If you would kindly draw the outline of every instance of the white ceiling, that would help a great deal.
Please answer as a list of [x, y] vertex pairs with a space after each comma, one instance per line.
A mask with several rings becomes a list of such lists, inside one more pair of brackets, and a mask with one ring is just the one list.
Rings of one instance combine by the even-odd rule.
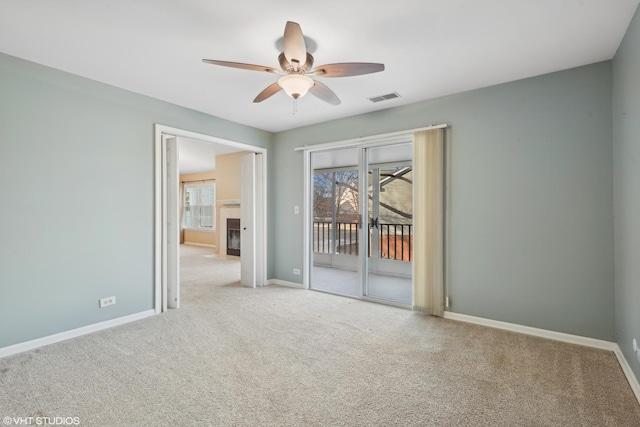
[[210, 143], [183, 137], [177, 138], [178, 152], [178, 168], [181, 175], [215, 170], [216, 164], [216, 156], [241, 151], [243, 151], [227, 145]]
[[[308, 2], [297, 0], [241, 0], [222, 2], [207, 0], [28, 0], [0, 0], [0, 51], [92, 79], [248, 125], [274, 132], [474, 89], [605, 60], [612, 59], [640, 0], [363, 0]], [[287, 20], [298, 22], [311, 43], [316, 65], [338, 62], [380, 62], [386, 64], [386, 71], [371, 75], [321, 80], [343, 100], [337, 108], [308, 95], [298, 101], [297, 113], [293, 115], [293, 101], [281, 92], [259, 104], [251, 103], [258, 93], [277, 79], [277, 75], [213, 66], [201, 62], [202, 57], [277, 67], [277, 46]], [[402, 98], [373, 104], [367, 98], [396, 91]]]

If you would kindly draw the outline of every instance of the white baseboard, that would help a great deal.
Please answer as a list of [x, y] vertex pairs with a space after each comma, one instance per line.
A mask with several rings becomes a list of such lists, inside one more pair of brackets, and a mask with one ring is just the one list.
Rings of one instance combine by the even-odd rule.
[[636, 377], [624, 355], [621, 350], [617, 343], [614, 352], [623, 371], [637, 399], [640, 404], [640, 385]]
[[613, 342], [596, 339], [558, 332], [499, 321], [446, 311], [444, 311], [444, 318], [466, 322], [525, 334], [564, 342], [613, 351], [617, 345]]
[[190, 242], [184, 242], [183, 245], [192, 246], [204, 247], [216, 249], [216, 245], [212, 244], [208, 244], [191, 242]]
[[151, 316], [155, 314], [155, 310], [151, 309], [146, 311], [125, 316], [93, 324], [67, 331], [21, 343], [0, 348], [0, 358], [9, 356], [41, 347], [66, 340], [106, 329], [135, 321]]
[[278, 285], [283, 286], [300, 289], [305, 289], [303, 284], [276, 279], [270, 279], [266, 281], [266, 285]]
[[640, 404], [640, 384], [617, 343], [553, 331], [536, 328], [505, 322], [488, 319], [447, 311], [445, 311], [443, 317], [448, 319], [466, 322], [499, 329], [545, 338], [563, 342], [612, 351], [615, 355], [636, 398]]

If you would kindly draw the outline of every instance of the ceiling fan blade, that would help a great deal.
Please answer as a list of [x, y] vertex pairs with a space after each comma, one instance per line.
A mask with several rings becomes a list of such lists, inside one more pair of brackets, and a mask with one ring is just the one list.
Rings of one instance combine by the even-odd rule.
[[325, 85], [317, 81], [314, 81], [314, 85], [309, 90], [310, 94], [311, 93], [320, 99], [332, 105], [336, 106], [342, 103], [335, 93]]
[[264, 89], [261, 93], [257, 95], [253, 102], [256, 103], [262, 102], [264, 100], [272, 96], [281, 90], [281, 87], [277, 84], [279, 83], [275, 82]]
[[312, 67], [314, 62], [314, 57], [310, 54], [307, 51], [306, 62], [302, 65], [306, 72], [306, 70], [311, 70]]
[[360, 75], [374, 73], [384, 71], [385, 67], [384, 64], [374, 63], [335, 63], [333, 64], [328, 64], [316, 67], [308, 74], [314, 74], [320, 77], [343, 77]]
[[223, 61], [206, 59], [201, 60], [205, 63], [222, 66], [228, 67], [248, 70], [275, 73], [280, 73], [280, 71], [272, 67], [250, 64], [234, 62]]
[[304, 65], [307, 59], [307, 54], [305, 41], [299, 24], [289, 21], [286, 23], [283, 40], [284, 54], [288, 62], [295, 67]]

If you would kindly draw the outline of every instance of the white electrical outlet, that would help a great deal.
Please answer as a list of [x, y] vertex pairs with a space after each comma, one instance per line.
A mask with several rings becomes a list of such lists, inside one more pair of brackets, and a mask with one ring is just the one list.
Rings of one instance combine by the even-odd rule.
[[293, 274], [295, 275], [299, 275], [301, 274], [301, 270], [297, 268], [294, 268], [293, 270]]
[[111, 296], [111, 297], [104, 298], [99, 300], [99, 307], [102, 308], [107, 306], [116, 304], [116, 300], [115, 296]]
[[299, 207], [300, 206], [296, 205], [294, 207], [294, 214], [297, 215], [299, 214]]
[[638, 347], [636, 339], [634, 338], [632, 342], [633, 348], [633, 350], [634, 352], [638, 352]]

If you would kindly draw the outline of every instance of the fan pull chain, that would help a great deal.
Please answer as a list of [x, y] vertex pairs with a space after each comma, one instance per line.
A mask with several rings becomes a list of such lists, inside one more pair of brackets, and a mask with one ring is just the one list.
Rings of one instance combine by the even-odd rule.
[[293, 104], [292, 109], [293, 107], [292, 115], [294, 115], [295, 116], [297, 112], [297, 98], [293, 98]]

